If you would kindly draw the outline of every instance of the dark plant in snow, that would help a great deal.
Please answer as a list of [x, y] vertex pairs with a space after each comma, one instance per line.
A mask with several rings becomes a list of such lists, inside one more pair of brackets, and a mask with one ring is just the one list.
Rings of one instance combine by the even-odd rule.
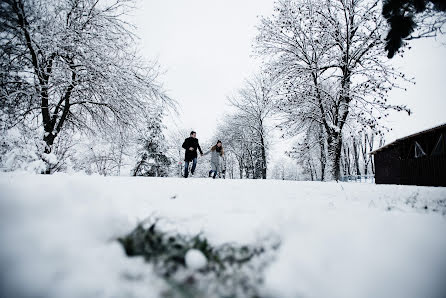
[[407, 43], [406, 41], [421, 38], [436, 37], [438, 33], [444, 33], [446, 22], [446, 1], [442, 0], [383, 0], [383, 6], [382, 13], [389, 25], [389, 29], [386, 38], [386, 49], [388, 52], [388, 57], [391, 58]]
[[[140, 224], [127, 235], [118, 239], [128, 256], [142, 256], [148, 262], [154, 265], [155, 271], [166, 279], [172, 290], [165, 294], [169, 297], [214, 297], [261, 297], [259, 286], [262, 281], [261, 273], [273, 257], [272, 252], [279, 247], [279, 242], [274, 239], [258, 246], [248, 245], [241, 246], [226, 244], [214, 247], [203, 235], [189, 236], [163, 232], [156, 228], [156, 222], [147, 226]], [[206, 266], [196, 271], [188, 269], [186, 265], [185, 256], [189, 249], [199, 250], [207, 259]]]

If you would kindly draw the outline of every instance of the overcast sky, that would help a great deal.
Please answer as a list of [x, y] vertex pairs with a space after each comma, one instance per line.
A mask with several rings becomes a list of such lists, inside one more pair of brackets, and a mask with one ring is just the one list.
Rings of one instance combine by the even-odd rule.
[[[180, 104], [180, 115], [177, 123], [179, 127], [196, 130], [200, 139], [205, 140], [211, 138], [218, 122], [228, 108], [225, 97], [237, 90], [243, 83], [243, 79], [256, 71], [258, 64], [253, 57], [252, 44], [256, 34], [259, 15], [272, 15], [273, 0], [227, 0], [223, 1], [201, 0], [149, 0], [139, 1], [139, 8], [133, 20], [137, 26], [143, 53], [148, 58], [157, 58], [159, 62], [166, 72], [162, 78], [169, 93]], [[417, 85], [408, 85], [408, 91], [392, 91], [390, 100], [393, 104], [406, 104], [414, 111], [411, 117], [401, 114], [392, 114], [389, 120], [389, 126], [395, 130], [386, 137], [387, 142], [399, 137], [441, 124], [446, 122], [446, 47], [433, 40], [420, 40], [409, 43], [413, 47], [403, 59], [395, 58], [394, 63], [409, 76], [415, 76]]]

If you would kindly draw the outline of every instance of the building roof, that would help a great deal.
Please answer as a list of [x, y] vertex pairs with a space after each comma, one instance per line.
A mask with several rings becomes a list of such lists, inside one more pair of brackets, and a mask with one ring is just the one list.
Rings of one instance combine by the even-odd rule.
[[415, 133], [405, 137], [400, 138], [390, 143], [371, 152], [368, 154], [372, 154], [372, 155], [383, 150], [393, 146], [396, 145], [402, 141], [418, 136], [423, 134], [441, 129], [446, 128], [446, 123], [445, 123], [438, 126], [428, 129]]

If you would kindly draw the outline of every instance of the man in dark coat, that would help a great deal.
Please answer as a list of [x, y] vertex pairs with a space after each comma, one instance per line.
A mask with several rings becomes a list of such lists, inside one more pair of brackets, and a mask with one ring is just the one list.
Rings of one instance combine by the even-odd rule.
[[197, 159], [197, 149], [198, 149], [202, 157], [203, 153], [200, 146], [197, 138], [196, 137], [196, 132], [192, 131], [189, 138], [186, 138], [182, 146], [186, 151], [185, 152], [185, 160], [184, 177], [187, 178], [188, 176], [189, 163], [192, 162], [191, 174], [194, 175], [195, 167], [196, 169]]

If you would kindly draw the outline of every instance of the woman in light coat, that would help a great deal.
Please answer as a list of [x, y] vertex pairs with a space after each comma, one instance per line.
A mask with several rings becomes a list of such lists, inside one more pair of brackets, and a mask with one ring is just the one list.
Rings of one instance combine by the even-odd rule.
[[209, 177], [213, 176], [214, 180], [216, 176], [221, 170], [221, 161], [224, 155], [224, 150], [222, 146], [222, 143], [219, 139], [216, 144], [207, 152], [204, 155], [211, 153], [211, 169], [209, 172]]

